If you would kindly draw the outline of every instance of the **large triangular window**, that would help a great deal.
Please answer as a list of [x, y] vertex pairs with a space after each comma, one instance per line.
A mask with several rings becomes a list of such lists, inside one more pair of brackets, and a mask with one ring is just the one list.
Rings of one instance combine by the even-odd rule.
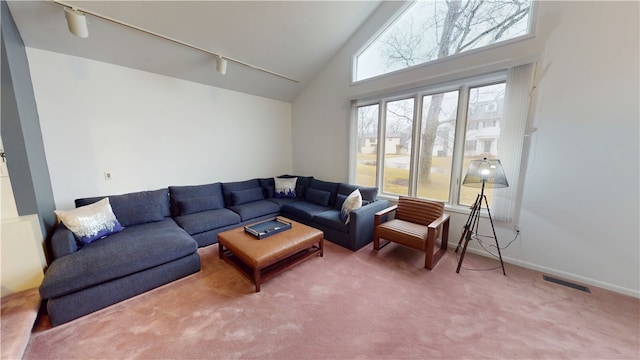
[[531, 18], [531, 0], [433, 0], [429, 1], [417, 1], [404, 8], [391, 24], [355, 56], [355, 65], [354, 80], [358, 81], [414, 66], [468, 51], [485, 47], [529, 34]]

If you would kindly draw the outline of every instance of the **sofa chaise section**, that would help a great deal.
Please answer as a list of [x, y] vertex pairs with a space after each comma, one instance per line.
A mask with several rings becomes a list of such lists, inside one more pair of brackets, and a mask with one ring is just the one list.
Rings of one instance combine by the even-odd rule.
[[[111, 206], [116, 217], [124, 227], [124, 230], [82, 246], [78, 246], [74, 235], [62, 222], [58, 225], [52, 237], [53, 260], [47, 270], [40, 288], [41, 297], [47, 300], [47, 309], [51, 323], [55, 326], [69, 321], [180, 278], [200, 270], [200, 258], [197, 252], [198, 243], [170, 217], [168, 194], [167, 188], [160, 190], [109, 196]], [[104, 197], [77, 199], [76, 206], [88, 205]]]

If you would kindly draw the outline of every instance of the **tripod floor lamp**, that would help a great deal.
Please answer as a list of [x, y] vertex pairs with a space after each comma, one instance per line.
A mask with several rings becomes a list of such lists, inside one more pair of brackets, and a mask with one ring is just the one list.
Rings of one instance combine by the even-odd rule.
[[456, 272], [459, 274], [469, 241], [478, 236], [478, 228], [483, 201], [484, 201], [493, 233], [503, 274], [506, 276], [504, 265], [501, 255], [499, 246], [487, 198], [484, 192], [485, 188], [503, 188], [509, 186], [504, 170], [499, 160], [483, 158], [482, 160], [473, 160], [470, 164], [462, 184], [463, 186], [481, 188], [480, 192], [477, 196], [468, 219], [466, 223], [461, 237], [455, 251], [457, 253], [462, 245], [462, 250]]

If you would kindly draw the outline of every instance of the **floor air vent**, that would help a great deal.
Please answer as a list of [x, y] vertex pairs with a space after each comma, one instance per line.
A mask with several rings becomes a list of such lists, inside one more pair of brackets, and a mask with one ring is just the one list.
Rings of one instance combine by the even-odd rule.
[[590, 293], [590, 291], [588, 287], [569, 282], [564, 280], [552, 277], [545, 275], [543, 275], [543, 279], [547, 281], [551, 282], [568, 287], [585, 292]]

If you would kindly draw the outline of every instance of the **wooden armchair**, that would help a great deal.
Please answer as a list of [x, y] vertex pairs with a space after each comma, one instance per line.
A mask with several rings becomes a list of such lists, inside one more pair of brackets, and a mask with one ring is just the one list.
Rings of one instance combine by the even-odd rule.
[[[449, 215], [444, 213], [444, 203], [416, 198], [401, 196], [397, 204], [375, 214], [374, 233], [373, 245], [375, 250], [379, 250], [390, 242], [394, 242], [412, 248], [425, 252], [425, 268], [431, 270], [446, 252], [448, 245]], [[434, 254], [435, 242], [441, 236], [440, 248]], [[380, 247], [380, 238], [388, 240]], [[395, 216], [391, 218], [391, 212], [395, 211]], [[384, 221], [385, 217], [389, 220]]]

